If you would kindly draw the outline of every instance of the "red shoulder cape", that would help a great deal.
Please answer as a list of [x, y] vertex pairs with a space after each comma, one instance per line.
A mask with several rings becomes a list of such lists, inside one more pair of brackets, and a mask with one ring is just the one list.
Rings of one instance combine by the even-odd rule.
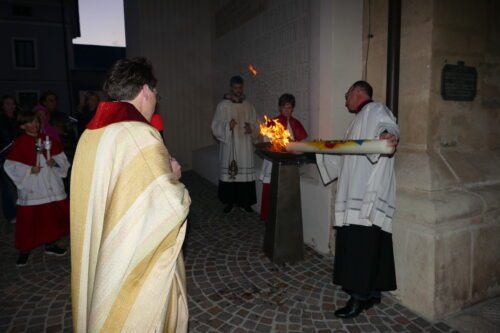
[[115, 123], [133, 121], [143, 122], [149, 125], [149, 123], [144, 117], [132, 104], [125, 102], [100, 102], [96, 111], [96, 113], [92, 119], [85, 128], [90, 129], [97, 129], [102, 128]]
[[[35, 166], [36, 164], [36, 149], [35, 147], [37, 139], [40, 138], [42, 142], [42, 148], [46, 136], [41, 134], [36, 137], [31, 136], [26, 134], [21, 134], [14, 142], [12, 147], [6, 157], [6, 159], [22, 163], [26, 165]], [[50, 150], [51, 152], [51, 156], [54, 156], [62, 152], [62, 147], [59, 141], [51, 136], [52, 145]], [[47, 156], [45, 149], [42, 149], [42, 152], [46, 158]]]

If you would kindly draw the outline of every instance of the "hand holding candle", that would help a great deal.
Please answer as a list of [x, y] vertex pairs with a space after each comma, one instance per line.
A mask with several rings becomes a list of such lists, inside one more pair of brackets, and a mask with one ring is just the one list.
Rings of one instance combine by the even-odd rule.
[[[44, 148], [46, 151], [47, 160], [47, 164], [51, 159], [51, 155], [50, 155], [52, 143], [49, 137], [50, 136], [46, 136], [46, 137], [43, 143], [44, 147]], [[53, 166], [53, 163], [52, 165], [49, 166]]]

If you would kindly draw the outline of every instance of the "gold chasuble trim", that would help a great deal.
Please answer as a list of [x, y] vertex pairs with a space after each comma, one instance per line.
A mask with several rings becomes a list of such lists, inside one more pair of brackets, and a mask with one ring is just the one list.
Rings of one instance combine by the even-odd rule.
[[[102, 238], [106, 239], [109, 234], [133, 204], [150, 184], [163, 174], [170, 171], [168, 170], [169, 164], [168, 158], [163, 151], [165, 148], [158, 144], [154, 144], [144, 148], [136, 154], [136, 155], [121, 172], [119, 177], [113, 189], [113, 194], [110, 199], [110, 203], [106, 210], [105, 223], [103, 227]], [[154, 161], [156, 162], [146, 164], [145, 161]], [[144, 168], [149, 168], [150, 172], [145, 172]], [[160, 160], [158, 156], [162, 157]]]
[[138, 294], [151, 271], [156, 266], [157, 262], [167, 249], [175, 244], [178, 233], [184, 222], [183, 221], [173, 228], [167, 236], [152, 253], [148, 255], [132, 270], [123, 284], [109, 313], [103, 326], [100, 331], [103, 332], [115, 332], [122, 331], [124, 324]]
[[[85, 223], [81, 223], [87, 220], [87, 205], [93, 183], [93, 173], [86, 171], [94, 169], [95, 160], [99, 142], [104, 132], [104, 128], [97, 130], [93, 130], [91, 135], [88, 130], [81, 136], [80, 140], [87, 148], [84, 154], [80, 154], [77, 149], [75, 156], [77, 157], [74, 162], [72, 172], [77, 177], [72, 177], [70, 193], [71, 204], [70, 209], [71, 233], [71, 270], [72, 308], [73, 314], [78, 313], [80, 279], [81, 273], [83, 243], [85, 239], [84, 230], [85, 232]], [[73, 327], [78, 328], [78, 316], [73, 315]], [[77, 220], [80, 223], [72, 223]]]

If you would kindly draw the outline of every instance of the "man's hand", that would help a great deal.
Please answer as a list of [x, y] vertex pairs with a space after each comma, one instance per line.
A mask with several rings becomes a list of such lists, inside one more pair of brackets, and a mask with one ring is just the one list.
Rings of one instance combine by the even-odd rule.
[[40, 172], [41, 168], [40, 166], [33, 166], [31, 169], [31, 174], [38, 174]]
[[171, 157], [170, 161], [171, 163], [171, 167], [174, 174], [177, 178], [178, 179], [182, 178], [181, 177], [181, 173], [182, 173], [181, 169], [181, 165], [179, 164], [175, 158]]
[[379, 138], [381, 140], [388, 140], [389, 146], [396, 148], [398, 144], [398, 140], [396, 136], [388, 132], [385, 132], [381, 134]]
[[51, 158], [51, 159], [46, 162], [46, 163], [48, 167], [52, 167], [56, 164], [55, 160]]
[[247, 134], [251, 134], [252, 133], [252, 129], [250, 123], [246, 122], [245, 121], [244, 128], [245, 132], [243, 133]]
[[237, 123], [234, 119], [231, 119], [230, 123], [229, 124], [230, 126], [230, 130], [233, 130]]

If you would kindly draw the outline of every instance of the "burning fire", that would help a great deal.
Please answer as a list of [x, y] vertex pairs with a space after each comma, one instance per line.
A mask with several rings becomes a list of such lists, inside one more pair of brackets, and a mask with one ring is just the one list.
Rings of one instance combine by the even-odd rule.
[[271, 139], [271, 151], [286, 151], [286, 146], [289, 142], [290, 134], [289, 132], [279, 121], [271, 119], [264, 115], [264, 122], [260, 124], [260, 134], [261, 134]]
[[253, 64], [249, 64], [248, 67], [248, 69], [250, 72], [254, 77], [257, 76], [258, 72], [256, 68]]

